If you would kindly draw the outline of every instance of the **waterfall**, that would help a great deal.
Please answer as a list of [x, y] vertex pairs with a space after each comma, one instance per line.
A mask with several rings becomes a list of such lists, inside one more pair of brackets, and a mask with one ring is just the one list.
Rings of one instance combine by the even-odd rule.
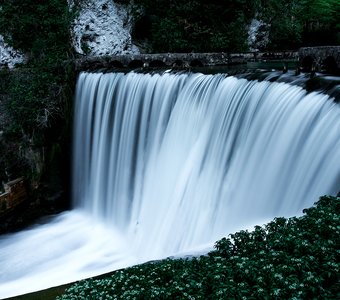
[[284, 83], [249, 81], [221, 74], [213, 75], [190, 73], [141, 74], [133, 73], [96, 74], [80, 73], [76, 89], [75, 104], [73, 172], [73, 193], [74, 209], [58, 216], [47, 224], [0, 239], [0, 298], [28, 292], [99, 274], [152, 259], [210, 249], [216, 240], [236, 230], [262, 224], [276, 216], [289, 216], [301, 214], [302, 209], [310, 206], [323, 194], [336, 194], [340, 186], [340, 106], [321, 93], [307, 93], [302, 88]]

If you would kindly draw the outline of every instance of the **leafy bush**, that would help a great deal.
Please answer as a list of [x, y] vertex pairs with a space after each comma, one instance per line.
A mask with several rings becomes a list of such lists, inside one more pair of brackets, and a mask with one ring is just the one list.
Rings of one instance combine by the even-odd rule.
[[269, 43], [268, 47], [272, 49], [295, 49], [301, 46], [334, 45], [340, 43], [339, 36], [340, 25], [338, 16], [340, 11], [340, 2], [336, 0], [270, 0], [266, 1], [260, 1], [261, 3], [257, 18], [261, 19], [270, 26], [269, 31]]
[[9, 72], [5, 70], [0, 73], [1, 80], [6, 83], [4, 90], [6, 101], [4, 101], [7, 115], [11, 118], [11, 123], [4, 129], [13, 133], [23, 133], [31, 138], [42, 129], [51, 126], [52, 121], [60, 112], [60, 99], [63, 95], [63, 89], [69, 78], [69, 70], [62, 64], [72, 53], [70, 46], [70, 24], [74, 13], [69, 11], [67, 0], [50, 0], [46, 1], [34, 0], [9, 0], [1, 3], [0, 16], [0, 34], [4, 35], [6, 41], [15, 48], [25, 53], [28, 58], [28, 63], [14, 72]]
[[[256, 5], [256, 1], [244, 0], [231, 0], [226, 2], [206, 0], [174, 1], [156, 0], [157, 1], [143, 0], [134, 0], [135, 8], [135, 14], [137, 19], [147, 16], [148, 24], [144, 29], [145, 33], [144, 38], [148, 39], [151, 43], [153, 52], [186, 52], [241, 51], [247, 49], [246, 43], [247, 37], [247, 27], [255, 13]], [[143, 29], [137, 27], [145, 25], [137, 22], [135, 27], [138, 29], [138, 38], [143, 37], [142, 33]], [[124, 3], [127, 1], [118, 1]]]
[[36, 0], [8, 0], [1, 3], [0, 18], [0, 33], [5, 36], [7, 42], [16, 49], [20, 50], [27, 54], [30, 60], [44, 60], [44, 64], [49, 63], [54, 63], [59, 59], [64, 59], [70, 48], [69, 26], [73, 15], [69, 10], [66, 0], [50, 0], [46, 1]]
[[118, 271], [102, 279], [92, 279], [80, 281], [69, 288], [58, 300], [83, 299], [334, 299], [338, 298], [340, 291], [339, 281], [340, 209], [340, 197], [322, 196], [314, 207], [304, 210], [304, 216], [286, 219], [282, 218], [277, 218], [263, 227], [257, 226], [251, 232], [241, 231], [222, 239], [215, 244], [215, 250], [205, 256], [195, 257], [188, 259], [167, 259], [157, 262], [152, 262]]
[[[134, 38], [141, 40], [145, 39], [151, 44], [153, 52], [208, 52], [219, 51], [232, 52], [247, 51], [247, 33], [251, 20], [255, 18], [262, 21], [269, 36], [269, 43], [263, 50], [273, 50], [296, 49], [301, 46], [316, 45], [330, 45], [339, 44], [340, 23], [339, 22], [340, 4], [339, 0], [236, 0], [222, 1], [200, 0], [178, 1], [152, 0], [134, 0], [134, 8], [136, 21]], [[119, 3], [128, 4], [129, 0], [118, 0]]]
[[[46, 175], [44, 185], [50, 189], [50, 176], [51, 164], [56, 165], [56, 158], [52, 150], [57, 146], [62, 145], [66, 147], [68, 133], [64, 130], [69, 127], [71, 101], [75, 82], [75, 73], [71, 64], [64, 64], [65, 60], [72, 56], [72, 51], [70, 45], [70, 23], [75, 13], [70, 11], [66, 0], [49, 0], [45, 1], [35, 0], [10, 0], [1, 2], [0, 17], [0, 32], [9, 44], [25, 53], [28, 59], [27, 63], [12, 71], [3, 69], [0, 73], [0, 102], [1, 106], [0, 129], [3, 133], [0, 142], [1, 155], [0, 164], [0, 182], [23, 176], [27, 179], [33, 190], [42, 185], [41, 178]], [[53, 193], [60, 192], [60, 185]], [[49, 195], [44, 194], [41, 199], [46, 199]], [[69, 149], [65, 149], [66, 154]]]

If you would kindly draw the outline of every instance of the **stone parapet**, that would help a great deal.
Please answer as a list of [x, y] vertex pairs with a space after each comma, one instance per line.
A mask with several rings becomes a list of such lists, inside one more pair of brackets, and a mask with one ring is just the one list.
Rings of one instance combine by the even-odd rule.
[[340, 46], [322, 46], [318, 47], [306, 47], [300, 48], [298, 54], [300, 63], [302, 67], [305, 71], [311, 71], [316, 70], [325, 71], [331, 73], [338, 73], [340, 68]]
[[122, 55], [97, 57], [86, 57], [75, 60], [75, 66], [77, 71], [86, 70], [99, 70], [102, 68], [125, 68], [134, 69], [146, 67], [185, 67], [183, 68], [196, 67], [225, 66], [240, 64], [245, 64], [248, 62], [264, 61], [283, 60], [297, 60], [298, 56], [298, 53], [294, 51], [287, 51], [281, 52], [259, 52], [237, 53], [172, 53], [150, 54]]

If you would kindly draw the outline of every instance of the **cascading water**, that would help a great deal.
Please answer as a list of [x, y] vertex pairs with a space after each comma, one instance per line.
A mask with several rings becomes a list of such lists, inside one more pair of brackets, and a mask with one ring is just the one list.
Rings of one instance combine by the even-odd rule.
[[307, 93], [301, 88], [282, 83], [249, 81], [223, 75], [181, 74], [139, 74], [135, 73], [93, 74], [82, 73], [79, 77], [76, 94], [73, 180], [75, 209], [60, 215], [51, 222], [20, 233], [3, 237], [0, 241], [0, 298], [28, 292], [99, 274], [136, 263], [211, 247], [216, 240], [236, 230], [260, 223], [275, 216], [288, 216], [298, 214], [324, 194], [336, 194], [340, 186], [340, 107], [323, 94]]

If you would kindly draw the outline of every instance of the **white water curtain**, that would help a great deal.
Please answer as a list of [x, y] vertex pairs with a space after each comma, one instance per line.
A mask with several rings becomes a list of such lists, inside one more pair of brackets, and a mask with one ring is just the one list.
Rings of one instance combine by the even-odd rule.
[[188, 74], [82, 73], [79, 77], [76, 90], [73, 168], [73, 193], [74, 209], [30, 230], [0, 238], [0, 298], [21, 294], [100, 274], [126, 266], [179, 253], [193, 253], [211, 247], [216, 240], [237, 230], [267, 221], [276, 216], [289, 216], [301, 214], [302, 209], [311, 206], [322, 194], [337, 194], [340, 187], [340, 107], [326, 95], [315, 93], [308, 94], [302, 88], [282, 83], [260, 82], [219, 75]]

